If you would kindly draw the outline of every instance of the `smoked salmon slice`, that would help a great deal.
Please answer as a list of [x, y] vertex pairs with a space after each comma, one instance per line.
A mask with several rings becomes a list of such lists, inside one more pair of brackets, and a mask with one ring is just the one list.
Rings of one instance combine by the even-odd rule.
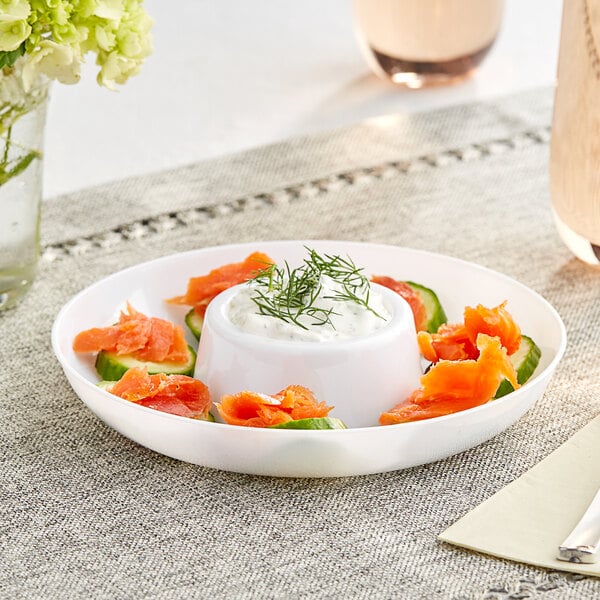
[[206, 419], [211, 403], [209, 390], [204, 383], [194, 378], [183, 375], [167, 375], [162, 373], [151, 375], [143, 368], [133, 367], [128, 370], [119, 381], [106, 389], [111, 393], [129, 401], [164, 412], [194, 419]]
[[443, 324], [439, 328], [437, 333], [418, 332], [417, 339], [420, 351], [425, 359], [435, 363], [440, 360], [453, 360], [476, 359], [478, 355], [477, 347], [472, 342], [466, 329], [464, 324]]
[[465, 307], [464, 312], [464, 322], [460, 324], [449, 324], [441, 325], [437, 333], [430, 333], [423, 331], [419, 331], [417, 337], [420, 350], [425, 359], [435, 363], [440, 360], [454, 360], [477, 359], [479, 352], [476, 342], [479, 334], [485, 334], [491, 337], [498, 337], [502, 345], [506, 350], [508, 355], [514, 354], [519, 348], [522, 336], [520, 329], [509, 312], [505, 309], [506, 301], [496, 307], [488, 308], [480, 304], [475, 307]]
[[130, 355], [142, 361], [183, 363], [189, 360], [189, 352], [183, 328], [169, 321], [154, 317], [149, 317], [134, 309], [128, 302], [126, 311], [122, 311], [118, 322], [114, 325], [101, 328], [93, 328], [80, 332], [75, 338], [73, 344], [74, 351], [80, 353], [88, 353], [104, 351], [116, 353], [118, 355]]
[[496, 307], [492, 308], [487, 308], [479, 304], [476, 308], [466, 307], [464, 311], [464, 325], [470, 340], [474, 343], [481, 332], [492, 337], [499, 337], [509, 356], [518, 351], [521, 341], [521, 331], [511, 315], [506, 309], [506, 301]]
[[325, 417], [333, 409], [322, 402], [318, 402], [312, 392], [307, 388], [296, 385], [291, 385], [272, 396], [255, 392], [243, 391], [234, 395], [226, 395], [221, 398], [221, 402], [216, 404], [219, 413], [225, 422], [229, 424], [253, 427], [267, 427], [294, 420]]
[[188, 305], [193, 307], [200, 316], [204, 316], [207, 306], [211, 300], [224, 290], [253, 278], [261, 271], [270, 267], [274, 262], [270, 257], [263, 253], [255, 252], [246, 257], [243, 262], [227, 264], [217, 268], [202, 276], [190, 278], [185, 294], [168, 299], [167, 302], [174, 304]]
[[416, 331], [422, 331], [427, 330], [428, 317], [425, 305], [418, 293], [405, 282], [396, 280], [387, 276], [372, 276], [371, 279], [372, 282], [388, 288], [399, 294], [409, 305], [412, 311], [415, 323]]
[[519, 386], [515, 370], [500, 339], [482, 333], [477, 336], [476, 345], [479, 355], [476, 360], [469, 359], [456, 361], [440, 360], [421, 378], [421, 387], [413, 392], [407, 399], [393, 407], [389, 412], [381, 414], [379, 421], [381, 425], [395, 424], [431, 418], [454, 413], [486, 403], [492, 399], [501, 381], [506, 378], [516, 390]]

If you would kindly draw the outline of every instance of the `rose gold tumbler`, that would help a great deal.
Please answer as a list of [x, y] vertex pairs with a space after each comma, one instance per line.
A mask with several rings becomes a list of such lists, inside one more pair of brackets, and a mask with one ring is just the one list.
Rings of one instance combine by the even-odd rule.
[[452, 83], [463, 79], [473, 72], [487, 54], [494, 42], [502, 20], [503, 0], [354, 0], [354, 16], [357, 35], [372, 70], [379, 76], [409, 88]]

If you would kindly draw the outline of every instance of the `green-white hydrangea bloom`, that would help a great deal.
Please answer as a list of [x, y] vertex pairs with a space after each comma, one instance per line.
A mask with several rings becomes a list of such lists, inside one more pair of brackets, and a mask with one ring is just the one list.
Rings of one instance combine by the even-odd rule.
[[30, 13], [30, 6], [28, 0], [3, 0], [0, 4], [0, 51], [12, 51], [17, 49], [28, 37], [31, 33], [32, 29], [27, 20]]
[[87, 53], [95, 54], [99, 67], [98, 82], [106, 87], [113, 88], [139, 72], [142, 62], [152, 51], [151, 20], [142, 7], [143, 0], [0, 0], [0, 52], [10, 52], [23, 48], [25, 55], [24, 79], [26, 86], [30, 86], [37, 75], [42, 74], [65, 83], [74, 83], [79, 81], [81, 64]]
[[71, 47], [60, 45], [50, 40], [42, 40], [34, 53], [26, 57], [22, 72], [23, 83], [26, 90], [32, 87], [35, 80], [39, 74], [43, 74], [52, 79], [55, 79], [63, 83], [70, 84], [77, 83], [80, 78], [80, 72], [81, 62]]
[[128, 78], [138, 73], [143, 61], [152, 51], [152, 39], [150, 33], [152, 21], [148, 15], [143, 11], [139, 2], [132, 0], [124, 0], [123, 4], [124, 8], [122, 18], [117, 27], [111, 30], [108, 26], [95, 29], [95, 38], [98, 44], [97, 61], [101, 68], [98, 78], [99, 84], [113, 89], [115, 83], [122, 84], [126, 82]]

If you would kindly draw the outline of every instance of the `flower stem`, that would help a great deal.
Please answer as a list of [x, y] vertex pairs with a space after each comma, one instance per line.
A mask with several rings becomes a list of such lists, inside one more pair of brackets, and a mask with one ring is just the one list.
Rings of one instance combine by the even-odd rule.
[[3, 171], [6, 164], [7, 166], [8, 160], [8, 155], [10, 146], [12, 130], [12, 125], [8, 127], [4, 148], [4, 150], [2, 163]]
[[10, 161], [9, 155], [11, 144], [12, 125], [7, 128], [4, 140], [4, 147], [2, 159], [0, 163], [0, 186], [8, 182], [9, 180], [23, 172], [36, 158], [41, 158], [42, 154], [36, 150], [30, 150], [14, 159]]

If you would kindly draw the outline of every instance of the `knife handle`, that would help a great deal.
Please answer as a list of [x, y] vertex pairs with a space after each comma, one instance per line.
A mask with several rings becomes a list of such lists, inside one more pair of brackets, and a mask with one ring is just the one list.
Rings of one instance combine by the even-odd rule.
[[600, 557], [600, 489], [596, 494], [583, 516], [573, 530], [565, 540], [559, 547], [558, 559], [575, 563], [592, 563], [597, 562]]

